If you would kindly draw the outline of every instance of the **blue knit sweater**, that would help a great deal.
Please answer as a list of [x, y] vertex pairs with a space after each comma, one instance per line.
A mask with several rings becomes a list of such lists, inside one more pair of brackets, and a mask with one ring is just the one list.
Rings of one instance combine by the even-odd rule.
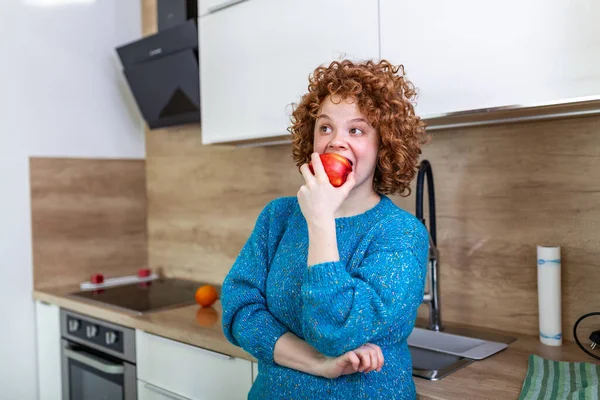
[[[381, 202], [361, 215], [335, 219], [340, 261], [322, 263], [307, 268], [308, 242], [307, 224], [295, 197], [285, 197], [270, 202], [261, 213], [253, 231], [223, 283], [221, 299], [223, 308], [223, 330], [229, 342], [241, 347], [258, 359], [259, 374], [249, 393], [249, 399], [413, 399], [416, 395], [412, 374], [411, 359], [406, 340], [413, 328], [418, 307], [421, 303], [424, 289], [429, 244], [427, 230], [415, 217], [399, 208], [387, 196], [381, 196]], [[385, 361], [381, 372], [356, 373], [333, 379], [314, 376], [278, 365], [273, 360], [274, 345], [280, 336], [290, 331], [325, 355], [337, 356], [370, 342], [381, 347]]]

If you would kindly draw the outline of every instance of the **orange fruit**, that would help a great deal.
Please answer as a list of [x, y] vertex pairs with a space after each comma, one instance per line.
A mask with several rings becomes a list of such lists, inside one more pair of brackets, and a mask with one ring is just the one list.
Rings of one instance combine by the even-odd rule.
[[204, 307], [208, 307], [212, 305], [218, 298], [218, 293], [215, 287], [211, 285], [203, 285], [196, 290], [195, 297], [195, 301], [200, 305]]
[[196, 319], [199, 325], [206, 327], [209, 327], [215, 324], [219, 319], [219, 314], [214, 308], [210, 307], [199, 307], [196, 314]]

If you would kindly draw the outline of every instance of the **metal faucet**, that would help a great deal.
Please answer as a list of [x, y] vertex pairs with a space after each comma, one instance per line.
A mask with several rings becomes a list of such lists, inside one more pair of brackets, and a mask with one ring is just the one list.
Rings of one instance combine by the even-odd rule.
[[423, 213], [423, 189], [425, 175], [427, 178], [427, 186], [429, 210], [429, 235], [428, 284], [425, 290], [422, 303], [428, 304], [429, 310], [429, 324], [428, 329], [436, 331], [442, 330], [441, 315], [441, 309], [439, 287], [439, 266], [438, 268], [439, 253], [437, 246], [436, 218], [435, 207], [435, 197], [433, 176], [431, 164], [427, 160], [423, 160], [420, 165], [417, 176], [416, 197], [416, 217], [427, 227]]

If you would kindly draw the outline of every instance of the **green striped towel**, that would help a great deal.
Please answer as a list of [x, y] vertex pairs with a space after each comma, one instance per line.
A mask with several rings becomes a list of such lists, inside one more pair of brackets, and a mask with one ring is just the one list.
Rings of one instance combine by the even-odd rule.
[[519, 400], [559, 400], [563, 399], [594, 400], [599, 400], [600, 396], [599, 384], [600, 378], [600, 367], [591, 363], [577, 362], [561, 362], [548, 360], [536, 355], [530, 355], [528, 363], [528, 370], [523, 385]]

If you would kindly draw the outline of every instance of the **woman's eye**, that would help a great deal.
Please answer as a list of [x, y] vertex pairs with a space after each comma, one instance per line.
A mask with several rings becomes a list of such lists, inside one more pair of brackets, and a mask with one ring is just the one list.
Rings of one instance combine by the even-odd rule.
[[320, 131], [323, 133], [329, 133], [331, 132], [331, 128], [327, 126], [324, 125], [320, 127]]
[[354, 135], [362, 135], [363, 133], [364, 132], [360, 129], [356, 128], [352, 128], [351, 130], [350, 128], [350, 133]]

